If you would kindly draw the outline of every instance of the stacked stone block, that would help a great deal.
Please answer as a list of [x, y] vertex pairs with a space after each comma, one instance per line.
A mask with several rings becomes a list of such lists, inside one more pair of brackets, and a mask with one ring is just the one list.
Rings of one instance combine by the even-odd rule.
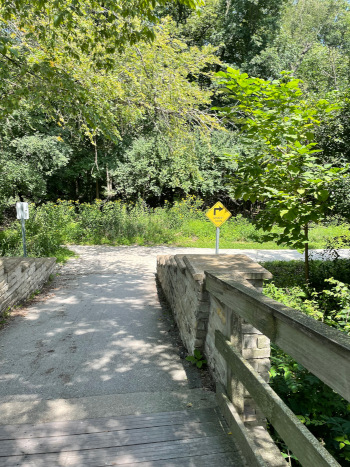
[[9, 258], [5, 257], [0, 260], [0, 315], [6, 310], [22, 302], [36, 290], [40, 288], [48, 279], [50, 275], [55, 271], [56, 263], [55, 258]]
[[166, 255], [157, 257], [157, 274], [164, 293], [173, 312], [183, 342], [190, 354], [193, 354], [195, 348], [203, 350], [207, 330], [207, 326], [209, 315], [209, 296], [203, 287], [204, 273], [197, 274], [188, 267], [185, 255], [165, 256]]

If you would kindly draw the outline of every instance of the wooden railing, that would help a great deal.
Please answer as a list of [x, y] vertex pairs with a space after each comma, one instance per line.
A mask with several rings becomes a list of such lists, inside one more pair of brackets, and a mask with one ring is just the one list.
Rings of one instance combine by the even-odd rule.
[[[206, 272], [205, 289], [214, 298], [260, 331], [283, 350], [343, 397], [350, 402], [350, 338], [346, 335], [298, 311], [281, 304], [244, 285], [243, 281], [233, 280], [227, 281], [210, 272]], [[268, 420], [303, 466], [308, 467], [340, 466], [337, 462], [300, 421], [264, 380], [242, 356], [241, 352], [220, 330], [215, 331], [215, 345], [218, 351], [224, 358], [234, 377], [240, 381]], [[283, 466], [283, 460], [267, 462], [255, 449], [252, 435], [242, 422], [227, 394], [227, 390], [218, 384], [218, 394], [238, 443], [243, 446], [251, 466]]]

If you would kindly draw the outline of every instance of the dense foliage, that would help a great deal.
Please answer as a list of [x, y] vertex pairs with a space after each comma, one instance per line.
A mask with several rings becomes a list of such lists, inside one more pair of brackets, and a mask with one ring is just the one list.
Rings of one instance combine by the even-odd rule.
[[[29, 256], [55, 256], [64, 260], [65, 252], [60, 245], [69, 244], [152, 245], [165, 244], [211, 248], [215, 247], [215, 227], [204, 215], [205, 206], [202, 199], [190, 196], [173, 203], [164, 200], [164, 207], [151, 208], [142, 200], [126, 203], [119, 201], [105, 201], [97, 200], [93, 203], [59, 200], [55, 203], [49, 202], [36, 207], [34, 203], [29, 206], [30, 217], [26, 222], [27, 249]], [[274, 241], [264, 242], [264, 231], [257, 229], [254, 223], [238, 213], [221, 227], [220, 240], [220, 248], [253, 248], [274, 249], [279, 248]], [[310, 231], [310, 240], [312, 248], [323, 248], [332, 243], [334, 238], [338, 238], [350, 240], [350, 225], [338, 219], [326, 226], [314, 226]], [[5, 256], [21, 255], [22, 249], [21, 223], [15, 220], [7, 228], [0, 231], [0, 255]], [[276, 234], [279, 228], [275, 226]], [[330, 274], [326, 269], [325, 275]]]
[[[309, 276], [308, 251], [309, 224], [321, 222], [333, 207], [329, 200], [331, 192], [347, 169], [338, 167], [331, 163], [323, 163], [317, 155], [321, 149], [316, 149], [315, 134], [322, 114], [330, 113], [334, 108], [324, 99], [315, 100], [312, 105], [304, 99], [298, 80], [287, 77], [283, 80], [269, 81], [257, 78], [249, 78], [247, 74], [228, 68], [226, 72], [218, 72], [219, 83], [224, 86], [223, 91], [234, 103], [225, 107], [217, 108], [225, 119], [240, 126], [242, 135], [247, 145], [251, 144], [256, 147], [253, 153], [232, 155], [238, 168], [230, 178], [235, 198], [264, 203], [265, 208], [257, 217], [256, 222], [258, 227], [269, 233], [268, 238], [277, 239], [277, 243], [285, 243], [295, 248], [305, 248], [305, 275], [307, 281]], [[272, 232], [273, 225], [281, 227], [283, 232]]]
[[[325, 446], [338, 460], [344, 466], [348, 466], [350, 462], [350, 404], [280, 349], [273, 344], [271, 362], [271, 384], [273, 388], [290, 408], [307, 427]], [[267, 296], [303, 312], [314, 318], [350, 335], [350, 268], [349, 260], [339, 260], [333, 261], [312, 261], [311, 266], [310, 282], [306, 287], [301, 274], [303, 266], [300, 262], [276, 262], [264, 263], [264, 266], [274, 274], [275, 279], [264, 287], [264, 292]], [[288, 450], [280, 439], [278, 441], [288, 457]]]
[[[269, 0], [254, 2], [247, 0], [166, 1], [100, 2], [96, 0], [68, 2], [45, 1], [0, 2], [0, 215], [18, 199], [39, 202], [61, 198], [92, 202], [94, 198], [136, 200], [140, 197], [153, 206], [163, 205], [165, 199], [173, 201], [187, 194], [199, 195], [209, 202], [219, 197], [223, 200], [230, 198], [227, 176], [234, 172], [235, 164], [220, 157], [224, 152], [239, 153], [242, 160], [257, 149], [253, 141], [248, 148], [239, 124], [221, 122], [210, 108], [214, 105], [225, 106], [228, 102], [226, 97], [217, 93], [214, 72], [228, 65], [267, 80], [280, 78], [280, 71], [291, 71], [300, 80], [305, 108], [315, 108], [315, 102], [327, 97], [333, 110], [321, 119], [315, 137], [320, 162], [343, 166], [348, 158], [348, 102], [347, 97], [350, 17], [346, 0], [279, 1]], [[345, 179], [332, 194], [334, 209], [347, 215], [349, 203]], [[297, 124], [298, 114], [290, 122]], [[249, 200], [241, 206], [249, 207]], [[279, 110], [275, 108], [277, 121]]]

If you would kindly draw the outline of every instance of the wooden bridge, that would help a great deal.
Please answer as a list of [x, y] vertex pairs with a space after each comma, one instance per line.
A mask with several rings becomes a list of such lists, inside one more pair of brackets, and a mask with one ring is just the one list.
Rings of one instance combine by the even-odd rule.
[[[264, 296], [260, 292], [263, 278], [270, 276], [267, 271], [243, 255], [221, 257], [192, 255], [158, 257], [158, 277], [176, 318], [182, 338], [190, 352], [199, 347], [204, 352], [217, 383], [217, 405], [199, 408], [181, 399], [181, 408], [142, 412], [137, 407], [137, 399], [142, 397], [143, 384], [154, 384], [154, 378], [143, 377], [139, 392], [134, 391], [133, 405], [127, 407], [127, 415], [112, 415], [116, 407], [111, 406], [111, 416], [70, 418], [62, 421], [4, 424], [4, 404], [0, 406], [0, 415], [3, 419], [0, 428], [0, 466], [43, 467], [97, 467], [101, 466], [146, 467], [287, 467], [286, 462], [266, 430], [266, 419], [274, 427], [289, 448], [304, 467], [340, 467], [337, 462], [272, 390], [268, 383], [268, 370], [270, 341], [275, 343], [344, 398], [350, 402], [350, 337]], [[130, 384], [136, 384], [139, 370], [139, 359], [143, 359], [152, 371], [154, 366], [149, 355], [151, 349], [161, 341], [159, 334], [151, 335], [162, 315], [153, 310], [154, 320], [146, 330], [144, 307], [138, 310], [138, 302], [129, 302], [137, 314], [127, 331], [127, 339], [121, 355], [131, 362], [133, 355], [125, 352], [141, 335], [144, 339], [139, 353], [133, 347], [135, 372], [131, 364], [128, 370]], [[109, 357], [119, 342], [120, 328], [116, 326], [118, 339], [108, 344], [103, 333], [98, 346], [108, 347], [102, 365], [81, 372], [81, 359], [76, 365], [77, 381], [84, 383], [85, 376], [95, 392], [101, 387], [94, 385], [94, 378], [102, 381], [107, 369], [109, 379], [104, 378], [103, 389], [115, 375], [116, 358], [108, 368], [105, 357]], [[169, 400], [182, 384], [173, 377], [174, 361], [167, 365], [161, 362], [155, 383], [174, 388], [163, 392]], [[115, 314], [115, 284], [119, 285], [120, 278], [109, 275], [110, 289], [102, 288], [104, 307], [112, 307], [112, 318]], [[86, 329], [95, 331], [96, 307], [91, 309], [91, 321], [86, 321], [86, 305], [84, 305], [85, 320], [79, 334], [85, 335]], [[138, 293], [132, 276], [126, 283], [126, 297], [146, 291], [142, 286]], [[112, 388], [119, 383], [123, 393], [127, 393], [122, 379], [124, 368], [119, 367]], [[101, 299], [85, 292], [87, 304], [96, 300], [100, 314], [104, 311]], [[82, 301], [76, 291], [71, 308], [75, 308]], [[162, 344], [157, 351], [161, 350], [163, 359], [168, 357], [169, 348], [163, 349]], [[30, 397], [22, 410], [30, 412]], [[77, 342], [69, 348], [75, 356]], [[54, 314], [62, 322], [63, 312]], [[127, 310], [123, 323], [128, 323], [129, 315]], [[110, 319], [106, 328], [109, 332], [113, 323]], [[66, 383], [61, 387], [67, 391], [71, 390]], [[111, 297], [110, 303], [105, 299], [109, 292]], [[158, 394], [156, 388], [147, 394]], [[103, 325], [99, 320], [99, 333]], [[82, 353], [90, 352], [87, 346]]]
[[4, 426], [0, 428], [0, 466], [5, 467], [15, 466], [34, 467], [97, 467], [101, 466], [140, 467], [243, 467], [242, 460], [235, 446], [226, 423], [222, 416], [214, 409], [200, 409], [152, 414], [51, 423], [35, 425], [20, 425]]

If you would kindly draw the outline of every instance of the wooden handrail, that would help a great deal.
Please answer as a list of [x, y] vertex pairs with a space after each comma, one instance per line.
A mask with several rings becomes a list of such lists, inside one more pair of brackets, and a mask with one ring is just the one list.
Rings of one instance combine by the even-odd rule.
[[229, 281], [222, 280], [206, 271], [206, 290], [222, 303], [230, 308], [245, 320], [254, 326], [278, 346], [343, 397], [350, 402], [350, 337], [298, 311], [283, 305], [233, 280]]
[[239, 379], [240, 379], [261, 410], [304, 467], [339, 467], [340, 465], [318, 441], [271, 388], [225, 337], [220, 331], [216, 330], [215, 335], [215, 346]]

